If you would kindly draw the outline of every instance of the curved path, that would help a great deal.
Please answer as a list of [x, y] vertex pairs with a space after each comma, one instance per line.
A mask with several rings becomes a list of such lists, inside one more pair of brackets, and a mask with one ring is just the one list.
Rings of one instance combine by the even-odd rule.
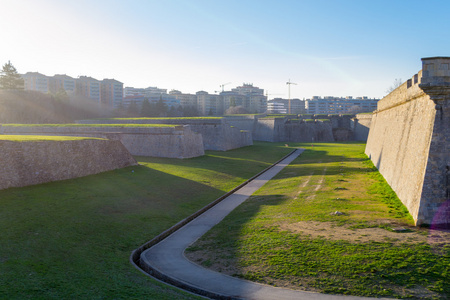
[[140, 266], [153, 276], [168, 283], [198, 294], [217, 299], [275, 299], [280, 300], [287, 299], [322, 299], [326, 300], [341, 299], [368, 299], [361, 297], [330, 295], [272, 287], [228, 276], [202, 267], [186, 259], [184, 255], [184, 250], [223, 219], [227, 215], [302, 153], [304, 149], [298, 149], [280, 162], [232, 194], [155, 245], [142, 252], [140, 259]]

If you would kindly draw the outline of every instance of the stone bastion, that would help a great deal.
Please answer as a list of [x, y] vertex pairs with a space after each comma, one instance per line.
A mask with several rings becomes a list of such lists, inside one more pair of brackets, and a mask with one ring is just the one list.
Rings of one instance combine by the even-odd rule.
[[258, 115], [246, 115], [224, 116], [225, 121], [232, 126], [252, 132], [253, 139], [258, 141], [281, 142], [309, 142], [313, 141], [320, 142], [347, 141], [355, 140], [360, 141], [366, 141], [370, 126], [371, 114], [345, 115], [309, 115], [273, 116], [264, 114]]
[[250, 131], [239, 129], [227, 123], [224, 118], [216, 117], [207, 117], [203, 118], [121, 118], [84, 120], [76, 121], [80, 124], [161, 124], [184, 125], [188, 125], [192, 131], [201, 134], [203, 142], [204, 150], [228, 151], [229, 150], [247, 146], [253, 145], [252, 135]]
[[105, 138], [120, 141], [132, 155], [175, 158], [190, 158], [204, 155], [203, 143], [201, 135], [192, 131], [189, 126], [172, 126], [162, 127], [140, 126], [122, 126], [118, 125], [106, 126], [86, 126], [74, 124], [58, 125], [29, 125], [19, 126], [8, 124], [3, 124], [0, 128], [0, 134], [39, 135], [76, 136]]
[[432, 57], [422, 59], [422, 70], [387, 96], [380, 100], [371, 120], [371, 125], [365, 152], [370, 158], [406, 207], [414, 219], [416, 225], [429, 224], [438, 226], [442, 224], [450, 224], [450, 117], [450, 57]]
[[136, 161], [132, 156], [119, 141], [100, 139], [91, 139], [59, 140], [56, 136], [54, 140], [43, 140], [21, 141], [0, 139], [0, 147], [2, 151], [0, 158], [0, 189], [15, 187], [20, 187], [37, 184], [80, 177], [134, 165], [138, 165]]

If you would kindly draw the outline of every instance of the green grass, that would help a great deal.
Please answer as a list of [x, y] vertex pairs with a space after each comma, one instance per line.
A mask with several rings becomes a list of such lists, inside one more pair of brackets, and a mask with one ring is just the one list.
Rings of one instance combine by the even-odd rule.
[[154, 120], [172, 120], [170, 119], [177, 120], [193, 120], [212, 119], [221, 119], [224, 117], [209, 117], [205, 116], [203, 117], [146, 117], [126, 118], [108, 118], [94, 119], [97, 120], [147, 120], [145, 119]]
[[20, 188], [12, 188], [0, 191], [0, 299], [198, 299], [196, 297], [160, 283], [144, 275], [128, 262], [132, 251], [154, 237], [268, 166], [292, 150], [279, 144], [255, 143], [256, 145], [225, 152], [207, 151], [205, 156], [185, 160], [157, 158], [136, 157], [141, 165], [81, 178]]
[[7, 127], [174, 127], [178, 125], [173, 124], [80, 124], [72, 123], [70, 124], [2, 124], [2, 126]]
[[28, 135], [1, 135], [0, 133], [0, 140], [12, 141], [19, 142], [26, 142], [47, 141], [61, 141], [82, 140], [88, 140], [97, 139], [102, 140], [101, 138], [83, 137], [60, 136], [50, 136]]
[[[450, 294], [450, 244], [432, 246], [426, 242], [427, 229], [413, 227], [413, 219], [364, 153], [364, 145], [356, 143], [332, 144], [302, 145], [306, 151], [203, 237], [188, 251], [188, 255], [194, 255], [199, 250], [203, 261], [217, 261], [215, 268], [224, 270], [235, 276], [263, 283], [326, 293], [380, 297], [423, 298], [447, 299]], [[360, 238], [368, 235], [365, 230], [370, 228], [391, 234], [392, 228], [402, 226], [408, 229], [403, 233], [396, 233], [395, 238], [376, 239], [375, 236], [366, 242], [359, 242]], [[313, 234], [306, 232], [317, 224], [325, 225], [324, 229]], [[425, 241], [415, 241], [412, 237], [425, 236]], [[403, 234], [411, 237], [403, 241], [399, 241]], [[355, 234], [355, 238], [347, 238], [348, 232]], [[336, 211], [343, 213], [336, 216]], [[300, 144], [289, 144], [296, 147]]]

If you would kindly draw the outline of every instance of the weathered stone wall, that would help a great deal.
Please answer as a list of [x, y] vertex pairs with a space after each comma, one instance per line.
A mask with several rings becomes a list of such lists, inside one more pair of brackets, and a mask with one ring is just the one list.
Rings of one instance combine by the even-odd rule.
[[0, 133], [7, 134], [55, 135], [75, 136], [98, 137], [111, 139], [120, 141], [132, 155], [161, 157], [176, 158], [190, 158], [204, 155], [203, 141], [201, 135], [192, 131], [189, 126], [161, 127], [125, 127], [115, 126], [89, 127], [63, 126], [59, 127], [47, 126], [28, 126], [18, 127], [5, 125], [0, 128]]
[[[374, 112], [365, 152], [370, 158], [407, 208], [417, 224], [439, 224], [450, 223], [450, 215], [449, 206], [444, 205], [447, 199], [446, 191], [447, 187], [446, 169], [450, 164], [450, 133], [449, 116], [450, 74], [432, 79], [428, 71], [425, 75], [420, 72], [387, 96], [378, 102], [378, 110]], [[423, 70], [446, 68], [447, 74], [450, 57], [443, 62], [432, 59], [423, 59], [423, 64], [433, 64], [425, 68]]]
[[253, 133], [253, 138], [260, 141], [281, 142], [330, 142], [334, 141], [331, 122], [325, 122], [317, 121], [313, 122], [291, 121], [285, 118], [265, 118], [263, 119], [259, 119], [255, 126]]
[[245, 130], [251, 132], [253, 131], [255, 124], [257, 121], [258, 115], [250, 115], [248, 116], [224, 116], [224, 118], [225, 122], [241, 130]]
[[203, 142], [204, 150], [227, 151], [233, 149], [251, 145], [253, 144], [253, 140], [251, 136], [251, 132], [240, 129], [230, 125], [222, 118], [206, 118], [202, 119], [176, 118], [136, 118], [131, 119], [110, 119], [88, 120], [79, 121], [79, 123], [88, 124], [116, 124], [120, 123], [125, 124], [173, 124], [188, 125], [195, 132], [201, 134]]
[[372, 118], [372, 114], [358, 114], [352, 119], [352, 123], [353, 139], [356, 141], [367, 141], [371, 124]]
[[75, 178], [112, 170], [138, 164], [137, 162], [119, 141], [104, 140], [96, 139], [85, 139], [87, 140], [61, 141], [38, 141], [20, 142], [0, 140], [0, 149], [2, 149], [0, 156], [0, 189], [12, 187], [20, 187], [54, 181]]

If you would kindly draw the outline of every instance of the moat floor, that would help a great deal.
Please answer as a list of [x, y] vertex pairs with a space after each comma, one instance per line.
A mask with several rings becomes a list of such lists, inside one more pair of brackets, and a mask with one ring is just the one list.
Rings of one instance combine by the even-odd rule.
[[162, 275], [165, 280], [189, 290], [198, 292], [209, 297], [226, 297], [240, 299], [287, 299], [322, 299], [326, 300], [341, 299], [371, 299], [363, 297], [332, 295], [280, 288], [260, 284], [236, 278], [206, 269], [188, 260], [184, 255], [184, 250], [209, 230], [268, 181], [303, 152], [303, 148], [298, 150], [272, 168], [255, 179], [248, 184], [226, 198], [221, 202], [162, 241], [143, 252], [140, 261]]

